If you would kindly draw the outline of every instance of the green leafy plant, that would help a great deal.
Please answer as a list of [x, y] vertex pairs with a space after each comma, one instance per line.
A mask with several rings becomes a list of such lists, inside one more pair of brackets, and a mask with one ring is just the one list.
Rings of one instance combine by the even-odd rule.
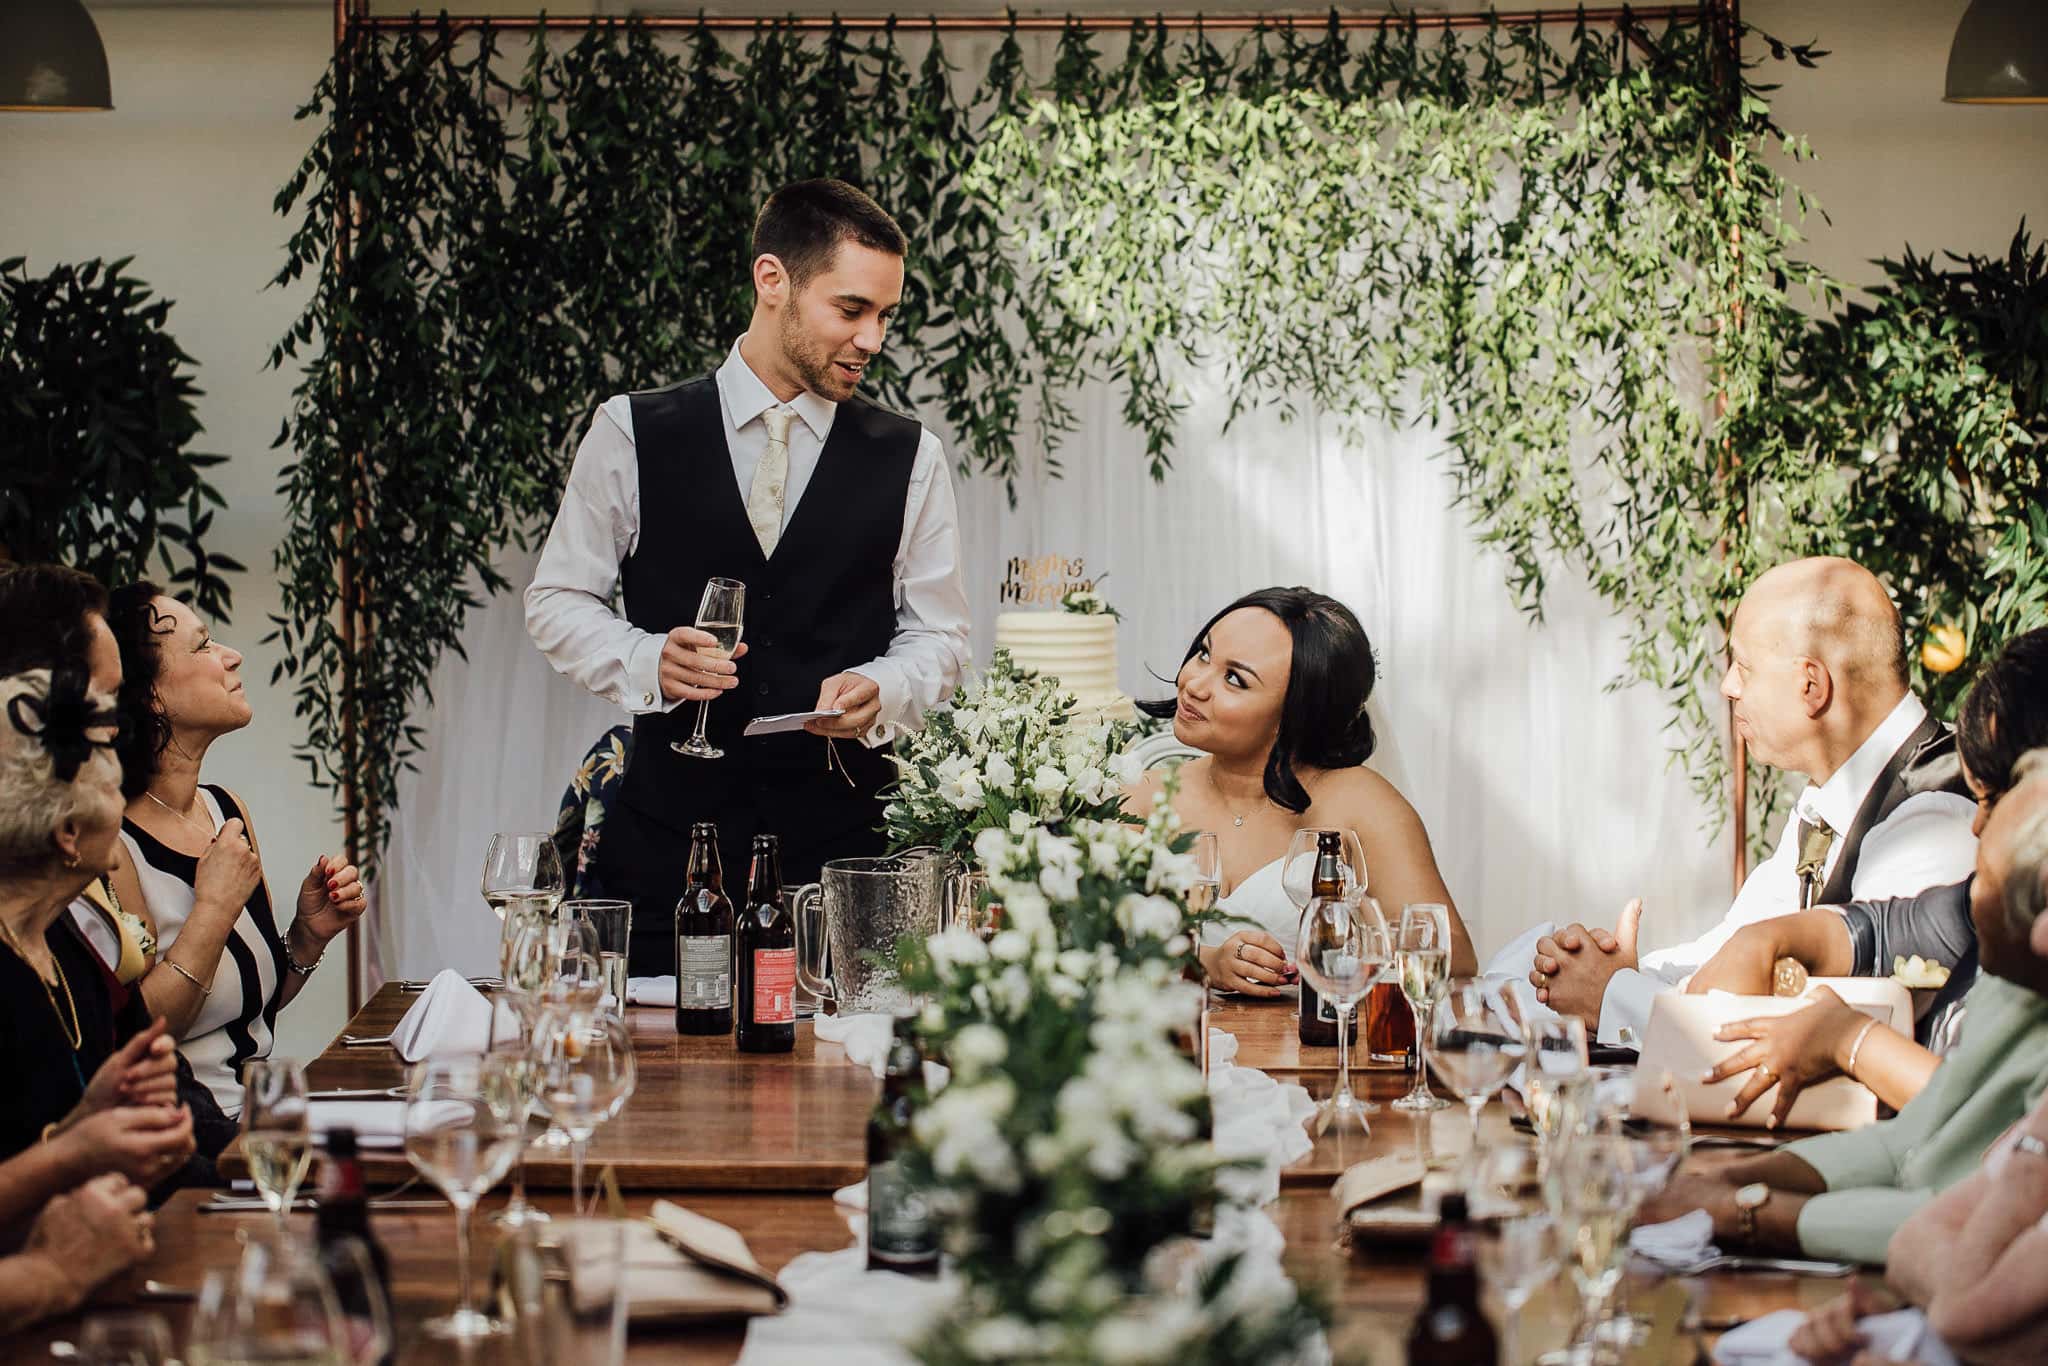
[[0, 261], [0, 463], [0, 551], [20, 562], [60, 559], [113, 586], [160, 572], [172, 590], [217, 620], [228, 618], [233, 598], [225, 575], [244, 569], [236, 560], [207, 549], [215, 512], [226, 505], [202, 472], [226, 458], [187, 449], [202, 430], [192, 400], [199, 394], [189, 370], [193, 363], [166, 328], [171, 301], [153, 298], [147, 286], [126, 272], [131, 258], [60, 265], [44, 276], [29, 276], [23, 257]]

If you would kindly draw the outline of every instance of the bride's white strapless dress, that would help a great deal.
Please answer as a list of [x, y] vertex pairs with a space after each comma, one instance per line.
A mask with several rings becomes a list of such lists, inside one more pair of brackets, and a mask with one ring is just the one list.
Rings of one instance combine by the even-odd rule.
[[[1282, 877], [1282, 859], [1276, 859], [1257, 869], [1217, 902], [1217, 909], [1232, 917], [1251, 921], [1279, 941], [1290, 961], [1294, 958], [1301, 912], [1285, 892]], [[1206, 927], [1203, 938], [1205, 944], [1217, 945], [1247, 927], [1241, 924], [1217, 924]]]

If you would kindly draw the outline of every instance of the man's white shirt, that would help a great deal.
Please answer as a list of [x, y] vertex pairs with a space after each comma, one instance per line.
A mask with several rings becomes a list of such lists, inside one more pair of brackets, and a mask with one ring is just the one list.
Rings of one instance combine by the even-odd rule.
[[[641, 529], [638, 466], [629, 395], [610, 397], [596, 413], [578, 450], [560, 508], [524, 599], [528, 632], [558, 672], [635, 715], [674, 708], [661, 692], [658, 663], [665, 636], [641, 630], [614, 612], [611, 603], [623, 562], [637, 549]], [[970, 622], [962, 569], [956, 504], [940, 441], [928, 428], [922, 430], [906, 494], [901, 537], [893, 567], [896, 631], [884, 656], [842, 666], [877, 682], [881, 715], [862, 740], [872, 747], [887, 743], [951, 697], [968, 662]], [[715, 375], [725, 437], [742, 505], [769, 440], [763, 414], [779, 402], [743, 360], [737, 342]], [[790, 425], [783, 515], [785, 531], [814, 474], [838, 406], [806, 391], [785, 406], [800, 419]]]

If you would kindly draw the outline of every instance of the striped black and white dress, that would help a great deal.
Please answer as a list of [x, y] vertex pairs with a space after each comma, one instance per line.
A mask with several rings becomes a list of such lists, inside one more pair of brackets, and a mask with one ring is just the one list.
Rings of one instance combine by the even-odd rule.
[[[260, 880], [227, 938], [211, 982], [211, 993], [178, 1045], [201, 1083], [208, 1087], [228, 1117], [238, 1117], [242, 1100], [240, 1069], [248, 1060], [269, 1056], [286, 964], [286, 949], [275, 922], [266, 887]], [[135, 823], [124, 819], [122, 835], [156, 926], [159, 957], [174, 944], [193, 908], [197, 859], [169, 848]], [[199, 788], [203, 804], [215, 831], [229, 818], [240, 818], [248, 827], [248, 816], [222, 787], [206, 785]]]

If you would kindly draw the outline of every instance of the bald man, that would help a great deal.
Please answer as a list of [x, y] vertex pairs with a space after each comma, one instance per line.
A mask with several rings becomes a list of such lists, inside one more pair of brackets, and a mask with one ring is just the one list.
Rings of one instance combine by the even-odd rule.
[[1629, 902], [1612, 934], [1578, 925], [1526, 934], [1489, 966], [1489, 973], [1528, 974], [1541, 999], [1560, 1013], [1578, 1015], [1603, 1044], [1637, 1045], [1657, 994], [1678, 988], [1744, 925], [1814, 906], [1910, 895], [1967, 877], [1975, 859], [1974, 813], [1948, 728], [1930, 716], [1909, 689], [1900, 619], [1883, 585], [1866, 569], [1844, 558], [1811, 558], [1777, 566], [1758, 578], [1740, 603], [1729, 633], [1729, 665], [1720, 685], [1753, 758], [1766, 765], [1803, 774], [1810, 780], [1789, 814], [1774, 853], [1752, 871], [1719, 924], [1702, 937], [1637, 957], [1641, 902]]

